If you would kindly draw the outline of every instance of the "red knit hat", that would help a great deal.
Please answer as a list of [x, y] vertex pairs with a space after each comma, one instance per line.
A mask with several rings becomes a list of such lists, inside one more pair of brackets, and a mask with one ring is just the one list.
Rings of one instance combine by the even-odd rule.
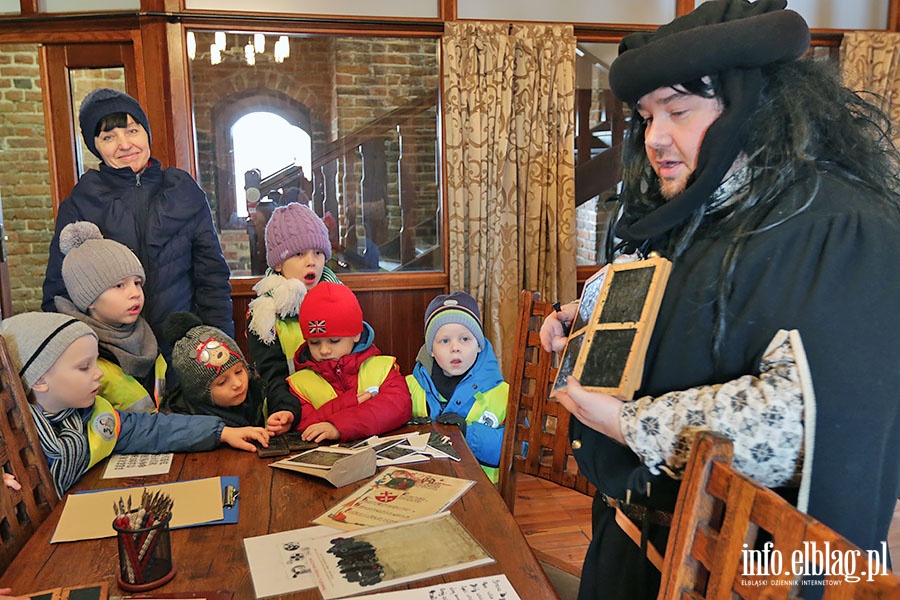
[[362, 311], [354, 293], [345, 285], [329, 282], [320, 282], [306, 293], [299, 311], [299, 321], [304, 338], [353, 337], [363, 332], [363, 320]]

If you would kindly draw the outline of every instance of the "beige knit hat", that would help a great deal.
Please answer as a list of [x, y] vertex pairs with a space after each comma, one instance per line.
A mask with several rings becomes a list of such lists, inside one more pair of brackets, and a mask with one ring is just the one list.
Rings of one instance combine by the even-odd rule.
[[62, 264], [62, 275], [70, 298], [80, 311], [86, 312], [102, 293], [122, 279], [131, 276], [138, 276], [145, 280], [145, 272], [138, 258], [128, 247], [114, 240], [104, 239], [98, 227], [93, 222], [79, 221], [67, 225], [60, 233], [60, 248], [65, 257]]
[[34, 384], [51, 368], [70, 345], [80, 337], [87, 335], [97, 336], [87, 324], [72, 317], [58, 313], [44, 312], [29, 312], [19, 314], [3, 320], [0, 324], [0, 334], [5, 338], [12, 363], [17, 370], [26, 392], [30, 392]]

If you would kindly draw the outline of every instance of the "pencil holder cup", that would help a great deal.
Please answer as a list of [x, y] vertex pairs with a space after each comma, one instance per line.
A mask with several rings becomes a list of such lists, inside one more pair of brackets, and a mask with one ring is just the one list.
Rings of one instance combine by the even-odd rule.
[[119, 572], [117, 583], [121, 589], [130, 592], [141, 592], [154, 589], [163, 585], [172, 579], [176, 573], [172, 560], [169, 523], [170, 516], [162, 520], [140, 527], [123, 526], [122, 520], [113, 521], [113, 527], [116, 532], [119, 561]]

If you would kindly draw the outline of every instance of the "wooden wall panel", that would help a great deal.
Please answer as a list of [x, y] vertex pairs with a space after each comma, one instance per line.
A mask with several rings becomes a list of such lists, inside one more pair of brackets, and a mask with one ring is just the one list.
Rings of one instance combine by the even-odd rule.
[[[354, 290], [359, 300], [365, 320], [372, 326], [375, 332], [375, 343], [382, 352], [396, 357], [402, 373], [407, 376], [412, 371], [417, 353], [424, 341], [424, 316], [426, 307], [433, 297], [446, 291], [442, 286], [433, 288], [413, 289], [361, 291]], [[236, 340], [244, 352], [248, 355], [246, 328], [246, 319], [247, 307], [254, 296], [238, 293], [233, 296]]]

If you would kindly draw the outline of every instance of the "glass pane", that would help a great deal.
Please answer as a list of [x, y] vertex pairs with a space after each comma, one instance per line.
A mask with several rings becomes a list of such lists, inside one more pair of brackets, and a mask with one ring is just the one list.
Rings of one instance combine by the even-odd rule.
[[675, 0], [596, 0], [592, 2], [581, 0], [557, 0], [553, 2], [542, 0], [457, 0], [458, 19], [510, 20], [576, 23], [634, 23], [661, 24], [669, 21], [675, 17]]
[[[268, 213], [288, 198], [306, 199], [330, 227], [334, 256], [330, 265], [336, 272], [359, 271], [442, 270], [440, 243], [438, 165], [438, 41], [434, 38], [390, 38], [351, 36], [275, 35], [255, 36], [230, 32], [188, 31], [191, 87], [197, 147], [198, 180], [209, 197], [219, 228], [224, 251], [234, 275], [261, 275], [265, 269], [263, 234]], [[233, 130], [243, 117], [262, 112], [285, 122], [252, 140]], [[302, 136], [309, 135], [310, 155], [304, 155]], [[276, 148], [278, 158], [265, 158]], [[253, 157], [247, 164], [239, 156]]]
[[5, 16], [14, 15], [20, 14], [21, 10], [21, 5], [19, 0], [0, 0], [0, 14], [4, 14]]
[[109, 12], [113, 12], [125, 10], [140, 10], [140, 0], [38, 0], [38, 12], [45, 13], [86, 12], [100, 11]]
[[[437, 18], [439, 14], [439, 0], [343, 0], [336, 2], [329, 0], [305, 0], [302, 4], [292, 0], [258, 0], [252, 4], [252, 11], [261, 13], [310, 14], [352, 16], [402, 17]], [[189, 10], [224, 11], [245, 11], [250, 10], [246, 0], [185, 0], [185, 8]]]
[[594, 265], [607, 263], [605, 248], [608, 228], [614, 206], [610, 200], [616, 195], [621, 178], [621, 144], [626, 122], [622, 104], [613, 97], [609, 89], [608, 76], [609, 66], [617, 54], [618, 43], [582, 43], [578, 44], [576, 52], [576, 212], [578, 237], [576, 251], [578, 265]]
[[70, 96], [72, 100], [74, 129], [76, 138], [76, 160], [79, 176], [91, 168], [98, 169], [100, 160], [89, 151], [80, 132], [78, 114], [83, 100], [92, 90], [103, 87], [110, 88], [126, 92], [125, 72], [123, 67], [69, 69]]
[[3, 141], [3, 150], [0, 154], [0, 191], [14, 313], [40, 310], [42, 294], [41, 288], [47, 263], [47, 253], [54, 229], [54, 219], [46, 136], [38, 46], [34, 44], [0, 44], [0, 64], [16, 66], [16, 76], [0, 78], [0, 96], [3, 108], [0, 112], [0, 137]]
[[[820, 29], [886, 29], [889, 9], [889, 0], [857, 0], [851, 3], [844, 0], [790, 0], [787, 7], [797, 12], [806, 19], [811, 28]], [[704, 0], [696, 0], [695, 6], [699, 6]]]

